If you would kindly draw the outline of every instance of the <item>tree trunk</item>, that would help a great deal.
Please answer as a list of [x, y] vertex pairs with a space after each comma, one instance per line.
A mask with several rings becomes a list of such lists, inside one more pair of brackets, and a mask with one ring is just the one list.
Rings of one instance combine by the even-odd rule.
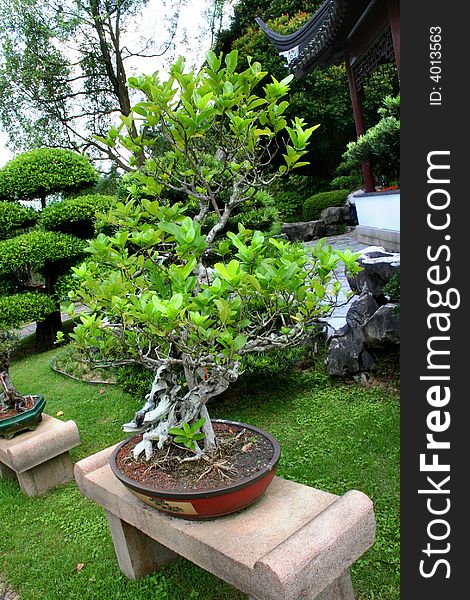
[[23, 396], [19, 394], [10, 379], [9, 366], [10, 368], [10, 360], [8, 356], [4, 355], [0, 355], [0, 406], [3, 408], [14, 408], [23, 400]]
[[57, 336], [57, 332], [61, 329], [62, 325], [60, 309], [47, 316], [44, 321], [37, 323], [36, 330], [36, 346], [38, 351], [45, 351], [53, 348]]

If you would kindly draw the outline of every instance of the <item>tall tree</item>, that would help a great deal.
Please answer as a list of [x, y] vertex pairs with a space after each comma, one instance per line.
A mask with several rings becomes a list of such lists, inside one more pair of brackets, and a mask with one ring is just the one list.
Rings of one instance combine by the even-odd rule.
[[[0, 323], [14, 326], [25, 320], [37, 320], [36, 341], [38, 349], [47, 349], [52, 347], [61, 323], [59, 284], [61, 279], [77, 261], [83, 259], [85, 242], [80, 237], [88, 235], [90, 228], [85, 225], [94, 215], [93, 207], [98, 210], [109, 207], [110, 201], [102, 197], [88, 196], [75, 200], [66, 200], [45, 206], [45, 197], [62, 192], [78, 192], [89, 187], [98, 180], [98, 174], [87, 159], [69, 150], [44, 148], [30, 151], [19, 155], [0, 169], [0, 199], [8, 202], [0, 202], [0, 311]], [[41, 198], [43, 209], [39, 214], [22, 206], [18, 200]], [[40, 222], [38, 229], [30, 229], [38, 215]]]
[[[10, 145], [23, 150], [46, 145], [87, 152], [96, 158], [111, 159], [124, 169], [126, 164], [118, 153], [96, 140], [93, 136], [105, 136], [113, 121], [120, 115], [129, 116], [131, 103], [127, 82], [129, 61], [138, 57], [152, 58], [164, 54], [170, 46], [176, 31], [180, 8], [185, 0], [175, 1], [167, 25], [167, 34], [160, 46], [150, 40], [131, 41], [130, 32], [135, 33], [135, 20], [150, 0], [30, 0], [0, 0], [0, 122], [8, 133]], [[160, 0], [159, 6], [163, 15], [165, 0]]]

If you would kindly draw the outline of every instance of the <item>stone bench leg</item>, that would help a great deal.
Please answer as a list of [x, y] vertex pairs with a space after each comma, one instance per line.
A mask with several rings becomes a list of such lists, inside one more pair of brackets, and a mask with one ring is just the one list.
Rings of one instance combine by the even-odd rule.
[[[319, 594], [315, 596], [309, 595], [307, 590], [298, 600], [355, 600], [355, 596], [349, 571], [345, 571], [342, 575], [335, 580]], [[264, 600], [261, 598], [256, 598], [252, 596], [249, 596], [248, 600]]]
[[153, 573], [164, 565], [174, 561], [178, 556], [176, 553], [152, 539], [134, 527], [127, 523], [108, 511], [105, 510], [118, 562], [120, 569], [125, 576], [131, 579], [138, 579]]
[[17, 479], [21, 489], [26, 495], [31, 496], [41, 495], [50, 489], [60, 484], [67, 483], [73, 479], [73, 465], [68, 451], [28, 470], [18, 473], [4, 464], [0, 462], [0, 478], [11, 479]]
[[73, 465], [69, 453], [67, 452], [53, 458], [22, 473], [17, 474], [19, 484], [22, 491], [29, 496], [41, 495], [58, 485], [70, 482], [73, 478]]
[[0, 479], [17, 479], [16, 474], [13, 470], [6, 465], [0, 462]]

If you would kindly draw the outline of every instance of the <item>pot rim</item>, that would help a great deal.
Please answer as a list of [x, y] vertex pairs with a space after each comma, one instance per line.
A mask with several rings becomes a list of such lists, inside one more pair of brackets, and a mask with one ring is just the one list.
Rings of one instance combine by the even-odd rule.
[[279, 442], [268, 432], [252, 425], [235, 421], [220, 419], [211, 419], [211, 423], [220, 423], [234, 425], [242, 429], [245, 428], [255, 432], [267, 439], [272, 444], [273, 450], [273, 454], [269, 462], [253, 475], [239, 480], [235, 483], [229, 483], [225, 485], [205, 491], [178, 490], [170, 491], [144, 485], [137, 481], [130, 478], [120, 471], [116, 463], [116, 457], [121, 448], [131, 439], [136, 436], [128, 438], [117, 445], [110, 457], [109, 461], [112, 472], [123, 484], [135, 491], [144, 495], [152, 497], [177, 499], [179, 498], [200, 499], [229, 494], [243, 489], [262, 479], [276, 468], [280, 458], [281, 451]]
[[0, 419], [0, 427], [3, 428], [9, 425], [14, 424], [18, 424], [29, 419], [33, 416], [35, 416], [42, 412], [46, 403], [45, 399], [43, 395], [33, 394], [29, 394], [27, 395], [37, 399], [36, 400], [33, 407], [23, 412], [16, 415], [11, 416], [4, 419]]

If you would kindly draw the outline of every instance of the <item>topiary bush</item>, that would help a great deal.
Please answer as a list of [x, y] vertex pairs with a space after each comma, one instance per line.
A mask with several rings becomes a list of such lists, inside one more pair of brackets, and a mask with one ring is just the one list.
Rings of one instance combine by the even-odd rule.
[[32, 231], [0, 242], [0, 274], [23, 269], [28, 270], [32, 267], [40, 272], [43, 267], [82, 255], [84, 251], [85, 243], [73, 236], [56, 232]]
[[35, 292], [28, 292], [4, 296], [0, 296], [0, 323], [7, 323], [11, 326], [18, 326], [27, 321], [43, 321], [47, 315], [55, 311], [56, 308], [54, 300], [48, 295], [37, 291]]
[[18, 232], [35, 224], [39, 214], [31, 208], [22, 206], [11, 202], [0, 201], [0, 241], [17, 234]]
[[335, 190], [319, 193], [312, 196], [305, 201], [303, 209], [303, 217], [305, 221], [311, 221], [320, 219], [321, 213], [325, 208], [345, 205], [344, 204], [350, 192], [348, 189], [342, 189], [338, 190]]
[[10, 161], [0, 170], [0, 199], [11, 201], [22, 199], [33, 199], [40, 198], [43, 208], [45, 204], [45, 200], [48, 195], [61, 192], [70, 192], [77, 191], [97, 183], [98, 179], [98, 174], [87, 158], [72, 151], [68, 150], [52, 148], [42, 148], [23, 153]]
[[95, 231], [94, 228], [95, 217], [96, 213], [105, 212], [115, 203], [114, 197], [100, 194], [86, 195], [68, 199], [61, 202], [55, 202], [45, 207], [41, 213], [39, 221], [39, 225], [42, 229], [50, 231], [56, 231], [74, 235], [79, 238], [86, 239], [93, 237]]

